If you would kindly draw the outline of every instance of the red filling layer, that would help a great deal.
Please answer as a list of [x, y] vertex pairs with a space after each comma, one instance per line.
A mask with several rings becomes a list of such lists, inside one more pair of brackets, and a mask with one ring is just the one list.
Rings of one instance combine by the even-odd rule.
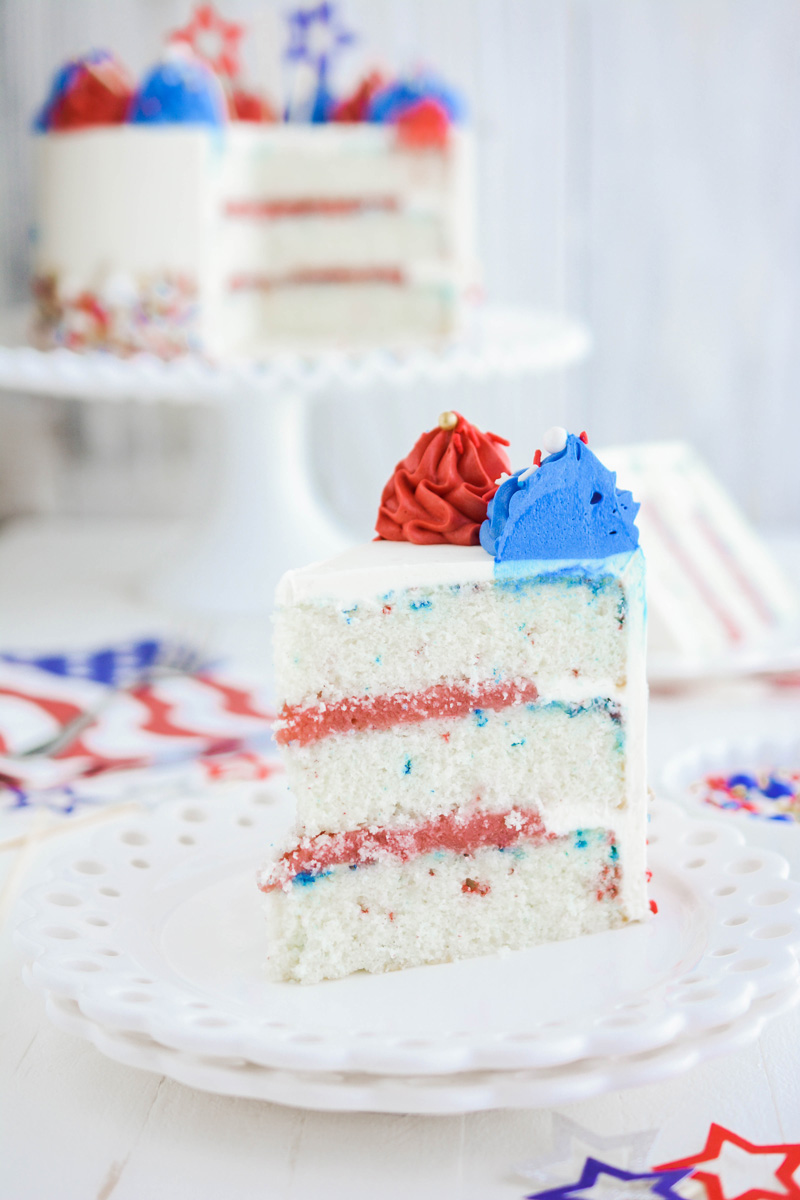
[[435, 685], [423, 691], [370, 697], [349, 697], [342, 701], [310, 707], [284, 705], [275, 734], [276, 741], [281, 744], [292, 742], [304, 746], [332, 734], [360, 730], [384, 730], [399, 724], [415, 723], [438, 718], [461, 718], [476, 710], [498, 711], [516, 704], [536, 702], [538, 694], [535, 684], [528, 680], [487, 683], [472, 689], [462, 685]]
[[539, 844], [553, 839], [556, 835], [547, 833], [538, 811], [511, 810], [497, 813], [446, 814], [408, 829], [359, 829], [336, 834], [321, 833], [314, 838], [305, 838], [274, 865], [267, 880], [259, 885], [267, 893], [287, 884], [296, 876], [306, 874], [313, 876], [335, 866], [345, 864], [363, 866], [388, 857], [405, 862], [419, 855], [440, 851], [468, 854], [484, 847], [504, 849], [522, 840]]
[[352, 285], [378, 283], [402, 287], [406, 282], [406, 276], [401, 268], [390, 266], [371, 266], [369, 267], [338, 267], [298, 269], [285, 274], [272, 276], [253, 273], [242, 273], [232, 277], [229, 286], [232, 291], [241, 291], [248, 290], [267, 291], [286, 286], [321, 285]]
[[375, 196], [371, 197], [311, 197], [292, 199], [229, 201], [224, 208], [226, 216], [275, 219], [308, 216], [339, 216], [356, 214], [368, 211], [378, 211], [395, 212], [400, 207], [397, 198], [393, 196]]

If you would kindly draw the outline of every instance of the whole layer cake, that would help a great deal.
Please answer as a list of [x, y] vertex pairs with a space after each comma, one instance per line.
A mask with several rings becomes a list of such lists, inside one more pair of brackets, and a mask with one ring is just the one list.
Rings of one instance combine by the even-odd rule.
[[634, 523], [636, 506], [579, 438], [550, 430], [551, 456], [510, 477], [501, 439], [481, 433], [456, 414], [443, 414], [440, 427], [423, 436], [384, 490], [377, 527], [380, 539], [329, 561], [287, 573], [278, 587], [275, 621], [276, 677], [281, 708], [276, 734], [297, 806], [297, 826], [288, 845], [277, 847], [259, 879], [269, 919], [269, 968], [274, 977], [305, 981], [457, 959], [620, 926], [647, 914], [645, 871], [645, 724], [646, 720], [644, 564]]
[[[308, 10], [302, 32], [308, 43], [289, 43], [293, 58], [312, 57], [315, 82], [305, 104], [286, 105], [283, 120], [262, 96], [243, 89], [231, 53], [206, 62], [192, 48], [205, 45], [183, 30], [173, 36], [166, 57], [136, 86], [113, 55], [93, 53], [61, 69], [38, 121], [35, 154], [34, 292], [39, 343], [79, 349], [103, 348], [126, 354], [144, 350], [166, 357], [189, 350], [219, 357], [254, 355], [277, 346], [408, 342], [444, 338], [456, 330], [465, 293], [475, 284], [473, 147], [470, 133], [454, 124], [463, 111], [454, 93], [427, 75], [391, 80], [370, 73], [352, 94], [336, 100], [327, 89], [328, 59], [311, 56], [312, 35], [336, 40], [331, 4]], [[242, 30], [214, 17], [221, 30]]]

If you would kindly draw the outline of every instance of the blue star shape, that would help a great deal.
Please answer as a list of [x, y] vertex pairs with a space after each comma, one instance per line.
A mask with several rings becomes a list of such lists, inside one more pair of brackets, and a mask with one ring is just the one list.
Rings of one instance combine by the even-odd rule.
[[579, 1181], [559, 1187], [529, 1194], [525, 1200], [569, 1200], [578, 1192], [593, 1187], [601, 1174], [610, 1176], [624, 1182], [635, 1181], [653, 1181], [648, 1189], [652, 1194], [660, 1196], [667, 1200], [684, 1200], [673, 1187], [692, 1172], [692, 1168], [657, 1172], [636, 1173], [623, 1170], [589, 1156], [585, 1162]]
[[[355, 40], [354, 33], [346, 29], [339, 21], [335, 5], [324, 0], [317, 7], [305, 9], [298, 9], [288, 15], [290, 41], [284, 55], [288, 61], [311, 63], [320, 73], [324, 71], [332, 54], [340, 47], [352, 44]], [[328, 33], [327, 46], [315, 54], [312, 50], [310, 42], [311, 33], [315, 25], [326, 26]]]

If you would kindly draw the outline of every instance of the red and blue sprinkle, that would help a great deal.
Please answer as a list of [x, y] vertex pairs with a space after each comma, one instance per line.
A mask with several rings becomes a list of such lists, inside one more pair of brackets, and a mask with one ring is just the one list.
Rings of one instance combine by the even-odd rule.
[[710, 774], [696, 784], [693, 789], [703, 802], [723, 811], [738, 812], [765, 820], [789, 822], [800, 822], [800, 770], [792, 770], [772, 768], [753, 772], [740, 771], [729, 775]]

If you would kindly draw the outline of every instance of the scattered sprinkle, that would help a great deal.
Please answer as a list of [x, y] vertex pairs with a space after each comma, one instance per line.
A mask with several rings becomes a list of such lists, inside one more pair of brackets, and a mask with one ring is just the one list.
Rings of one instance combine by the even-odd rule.
[[750, 773], [736, 772], [728, 776], [711, 774], [694, 784], [692, 790], [702, 802], [720, 810], [742, 813], [746, 815], [771, 821], [800, 822], [800, 770], [769, 768]]
[[489, 883], [481, 882], [468, 877], [462, 884], [461, 891], [465, 894], [475, 894], [483, 896], [487, 895], [491, 890]]

